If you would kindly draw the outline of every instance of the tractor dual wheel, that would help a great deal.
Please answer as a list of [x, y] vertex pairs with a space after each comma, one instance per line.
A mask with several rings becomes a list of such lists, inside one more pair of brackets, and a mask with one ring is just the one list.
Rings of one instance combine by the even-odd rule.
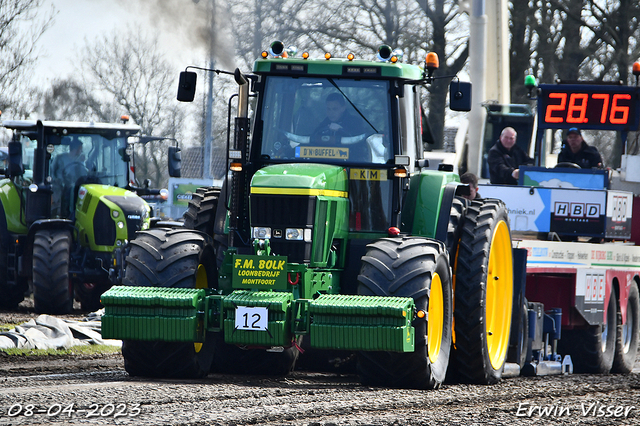
[[640, 312], [640, 302], [637, 282], [633, 281], [629, 288], [627, 302], [626, 320], [623, 325], [622, 318], [622, 313], [618, 311], [618, 318], [616, 334], [616, 344], [612, 373], [616, 373], [627, 374], [631, 372], [634, 366], [638, 349], [639, 340]]
[[570, 354], [573, 364], [573, 372], [578, 373], [605, 374], [610, 373], [613, 365], [616, 348], [617, 318], [617, 291], [612, 287], [607, 308], [605, 324], [590, 326], [585, 329], [578, 329], [562, 331], [561, 339], [559, 341], [559, 353], [563, 355]]
[[498, 200], [472, 200], [467, 208], [458, 246], [454, 270], [454, 347], [449, 377], [456, 381], [469, 383], [490, 384], [495, 383], [501, 379], [508, 349], [512, 314], [513, 284], [513, 266], [511, 241], [507, 210], [503, 202]]
[[[126, 259], [126, 267], [123, 285], [180, 288], [209, 288], [217, 286], [217, 272], [211, 239], [199, 233], [182, 229], [170, 230], [159, 228], [139, 232], [135, 240], [131, 240], [131, 250]], [[172, 378], [198, 378], [208, 375], [217, 343], [216, 333], [207, 333], [203, 343], [191, 343], [127, 340], [123, 341], [122, 352], [125, 362], [125, 370], [133, 376]]]
[[394, 352], [359, 352], [357, 368], [363, 383], [369, 385], [375, 385], [422, 389], [438, 388], [445, 379], [449, 360], [451, 343], [452, 302], [451, 271], [447, 253], [443, 244], [437, 241], [424, 238], [402, 237], [404, 238], [383, 238], [368, 245], [366, 254], [362, 258], [362, 265], [358, 280], [358, 294], [363, 295], [409, 297], [414, 299], [417, 309], [428, 313], [425, 319], [416, 319], [413, 324], [415, 328], [415, 352], [400, 353]]
[[73, 290], [69, 275], [70, 256], [72, 241], [71, 232], [66, 230], [40, 230], [35, 233], [33, 245], [33, 259], [32, 263], [33, 273], [33, 290], [35, 310], [37, 313], [58, 314], [66, 314], [71, 312], [73, 307]]

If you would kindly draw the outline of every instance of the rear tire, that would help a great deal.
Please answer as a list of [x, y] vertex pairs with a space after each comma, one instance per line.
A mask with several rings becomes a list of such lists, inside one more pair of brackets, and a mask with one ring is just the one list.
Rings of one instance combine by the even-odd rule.
[[76, 283], [75, 289], [77, 297], [80, 301], [82, 311], [89, 312], [95, 312], [103, 307], [100, 300], [102, 294], [110, 288], [111, 284], [97, 283], [98, 284], [86, 283]]
[[449, 360], [451, 343], [452, 303], [451, 272], [447, 254], [442, 243], [431, 239], [403, 237], [405, 238], [383, 238], [368, 245], [368, 250], [363, 257], [359, 280], [358, 294], [362, 295], [412, 297], [418, 310], [425, 310], [428, 320], [420, 319], [414, 320], [415, 334], [415, 352], [400, 353], [396, 352], [359, 352], [357, 368], [363, 384], [421, 389], [434, 389], [439, 387], [445, 378]]
[[[521, 370], [522, 370], [527, 361], [528, 346], [529, 344], [528, 314], [527, 301], [525, 300], [519, 311], [519, 319], [520, 323], [518, 326], [519, 329], [518, 334], [518, 341], [510, 345], [507, 360], [508, 362], [512, 362], [518, 364]], [[514, 323], [512, 327], [516, 326]]]
[[185, 228], [194, 229], [205, 233], [208, 235], [213, 236], [214, 221], [216, 213], [219, 197], [221, 192], [219, 188], [211, 187], [202, 187], [197, 189], [195, 193], [193, 193], [187, 209], [183, 215]]
[[[192, 194], [192, 198], [189, 202], [188, 208], [183, 215], [184, 227], [202, 232], [212, 237], [215, 237], [214, 233], [215, 219], [221, 191], [221, 189], [216, 187], [201, 187], [196, 190], [196, 193]], [[216, 253], [216, 259], [218, 268], [220, 268], [224, 259], [224, 252], [227, 248], [226, 244], [214, 239], [213, 245]]]
[[454, 300], [454, 348], [450, 370], [450, 377], [457, 381], [469, 383], [490, 384], [498, 382], [501, 378], [508, 349], [512, 315], [513, 285], [513, 266], [511, 241], [507, 211], [503, 201], [487, 200], [471, 200], [466, 213], [457, 254], [455, 269]]
[[59, 314], [66, 314], [71, 312], [73, 307], [73, 290], [69, 276], [70, 250], [72, 242], [72, 236], [70, 231], [62, 230], [40, 230], [35, 233], [33, 245], [33, 290], [35, 309], [36, 313]]
[[618, 312], [619, 320], [617, 326], [615, 355], [612, 369], [612, 373], [628, 374], [632, 371], [638, 350], [640, 318], [640, 301], [637, 283], [633, 281], [629, 289], [627, 303], [627, 321], [622, 325], [622, 314]]
[[[131, 250], [126, 259], [125, 275], [122, 285], [182, 288], [200, 288], [215, 287], [217, 283], [217, 273], [211, 239], [199, 233], [182, 229], [169, 230], [159, 228], [139, 232], [135, 240], [131, 240]], [[122, 352], [125, 362], [125, 370], [132, 376], [139, 376], [169, 378], [198, 378], [206, 376], [209, 371], [216, 345], [217, 333], [207, 333], [204, 343], [155, 342], [127, 340], [123, 341]]]
[[616, 344], [617, 320], [617, 310], [616, 293], [614, 288], [612, 288], [607, 310], [607, 324], [601, 325], [590, 326], [586, 329], [563, 331], [559, 343], [559, 353], [563, 354], [570, 354], [572, 358], [574, 373], [609, 374], [613, 366]]

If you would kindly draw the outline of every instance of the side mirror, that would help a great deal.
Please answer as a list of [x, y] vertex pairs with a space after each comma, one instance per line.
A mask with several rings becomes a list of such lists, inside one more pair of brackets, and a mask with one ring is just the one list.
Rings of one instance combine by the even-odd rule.
[[183, 102], [192, 102], [195, 98], [197, 75], [195, 72], [184, 71], [180, 73], [178, 93], [177, 94], [177, 100]]
[[24, 174], [24, 167], [22, 157], [22, 143], [14, 141], [8, 143], [8, 172], [10, 177], [20, 176]]
[[470, 111], [472, 99], [471, 98], [471, 88], [472, 86], [470, 82], [452, 81], [449, 88], [450, 100], [450, 109], [454, 111]]
[[181, 153], [179, 147], [168, 147], [168, 159], [169, 177], [181, 177]]

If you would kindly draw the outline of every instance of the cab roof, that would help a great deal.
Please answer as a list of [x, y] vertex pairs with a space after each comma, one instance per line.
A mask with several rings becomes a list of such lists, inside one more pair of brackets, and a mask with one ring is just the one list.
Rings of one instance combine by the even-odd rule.
[[[120, 132], [122, 136], [131, 136], [141, 131], [140, 126], [129, 124], [107, 123], [83, 122], [61, 121], [41, 121], [46, 134], [59, 134], [61, 135], [79, 133], [110, 134]], [[36, 130], [38, 121], [34, 120], [6, 120], [1, 123], [3, 127], [14, 130], [26, 132]]]
[[418, 80], [423, 78], [423, 71], [420, 67], [411, 64], [358, 60], [350, 60], [341, 58], [319, 59], [285, 58], [278, 57], [274, 58], [258, 59], [254, 64], [254, 72], [258, 74], [267, 74], [324, 77], [341, 77], [357, 79], [364, 78], [396, 78], [410, 80]]

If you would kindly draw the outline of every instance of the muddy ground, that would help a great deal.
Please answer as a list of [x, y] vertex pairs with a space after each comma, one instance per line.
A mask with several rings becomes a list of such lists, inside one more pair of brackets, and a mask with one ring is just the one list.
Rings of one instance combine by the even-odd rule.
[[[247, 376], [209, 375], [206, 379], [189, 381], [130, 378], [123, 369], [123, 360], [120, 354], [70, 357], [11, 357], [0, 353], [0, 425], [73, 424], [163, 425], [295, 425], [322, 426], [345, 425], [569, 425], [640, 425], [640, 361], [631, 375], [578, 375], [506, 379], [494, 386], [447, 384], [437, 391], [417, 391], [367, 387], [359, 384], [357, 376], [298, 371], [285, 378]], [[21, 312], [0, 314], [0, 323], [36, 317], [26, 308]], [[81, 319], [85, 314], [76, 310], [70, 318]]]

